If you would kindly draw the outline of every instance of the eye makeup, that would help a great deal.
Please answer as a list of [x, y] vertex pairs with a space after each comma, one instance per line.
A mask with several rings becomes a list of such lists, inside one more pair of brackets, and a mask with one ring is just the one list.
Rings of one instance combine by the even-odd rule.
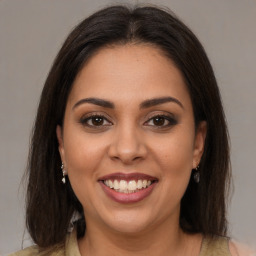
[[149, 120], [144, 123], [145, 124], [149, 126], [155, 126], [157, 128], [165, 128], [176, 125], [178, 123], [176, 119], [172, 116], [165, 115], [161, 114], [157, 114], [149, 119]]
[[[142, 123], [143, 126], [148, 127], [151, 129], [162, 130], [166, 130], [178, 124], [178, 121], [176, 117], [172, 114], [164, 112], [165, 113], [159, 112], [155, 113], [153, 113], [146, 118], [146, 121]], [[79, 123], [84, 127], [88, 129], [97, 131], [104, 130], [115, 124], [110, 120], [110, 118], [101, 112], [93, 112], [82, 116], [79, 120]]]
[[79, 123], [83, 126], [90, 129], [101, 129], [106, 128], [113, 125], [113, 124], [104, 114], [95, 112], [97, 113], [90, 113], [83, 116], [79, 119]]

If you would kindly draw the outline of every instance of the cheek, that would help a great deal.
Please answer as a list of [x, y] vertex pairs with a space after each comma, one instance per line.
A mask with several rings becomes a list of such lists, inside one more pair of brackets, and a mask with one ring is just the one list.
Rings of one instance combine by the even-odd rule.
[[187, 187], [191, 174], [193, 163], [193, 154], [194, 138], [192, 133], [182, 133], [178, 136], [174, 136], [167, 139], [163, 141], [157, 148], [158, 149], [155, 153], [157, 166], [160, 167], [160, 174], [165, 186], [163, 186], [164, 192], [169, 197], [171, 197], [177, 200], [181, 199]]
[[80, 173], [85, 175], [96, 169], [103, 155], [104, 151], [104, 145], [100, 136], [95, 135], [89, 135], [82, 131], [78, 129], [66, 129], [66, 131], [64, 139], [65, 143], [64, 147], [65, 151], [65, 160], [66, 158], [69, 173], [72, 172]]
[[193, 156], [194, 142], [193, 135], [190, 131], [190, 133], [177, 133], [177, 135], [167, 138], [161, 141], [157, 147], [157, 151], [155, 151], [155, 155], [156, 155], [159, 163], [166, 171], [167, 169], [167, 174], [172, 173], [176, 173], [177, 175], [181, 174], [182, 176], [183, 171], [191, 171], [193, 162]]
[[69, 179], [74, 192], [79, 200], [82, 204], [86, 208], [93, 204], [92, 200], [94, 196], [92, 192], [99, 188], [97, 188], [97, 182], [99, 166], [103, 157], [104, 153], [104, 145], [97, 140], [95, 136], [87, 136], [82, 132], [75, 132], [71, 134], [67, 128], [66, 130], [65, 153], [65, 158], [67, 163], [67, 167]]
[[71, 185], [74, 191], [80, 202], [87, 202], [89, 197], [88, 195], [97, 181], [98, 168], [100, 164], [104, 154], [104, 144], [102, 143], [102, 139], [94, 135], [90, 135], [86, 134], [82, 129], [71, 129], [72, 127], [67, 125], [65, 128], [64, 138], [64, 142], [65, 158], [67, 167], [68, 175]]

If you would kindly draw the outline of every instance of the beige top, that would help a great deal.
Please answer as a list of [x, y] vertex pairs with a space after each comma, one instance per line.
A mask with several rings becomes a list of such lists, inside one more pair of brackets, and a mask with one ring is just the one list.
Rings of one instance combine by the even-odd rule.
[[[40, 251], [37, 246], [32, 246], [20, 251], [9, 255], [10, 256], [35, 256], [33, 255], [42, 256], [71, 256], [69, 255], [76, 256], [81, 256], [78, 246], [76, 232], [74, 229], [73, 232], [67, 235], [66, 239], [65, 244], [57, 246], [48, 250]], [[202, 244], [201, 251], [199, 256], [232, 256], [229, 249], [229, 239], [224, 237], [217, 237], [214, 239], [204, 238]], [[248, 256], [253, 254], [242, 254]], [[239, 255], [241, 254], [236, 254]]]

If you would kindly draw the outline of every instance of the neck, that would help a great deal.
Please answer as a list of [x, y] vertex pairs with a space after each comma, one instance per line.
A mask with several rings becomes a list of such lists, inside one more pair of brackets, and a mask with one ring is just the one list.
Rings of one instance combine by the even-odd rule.
[[[149, 230], [143, 232], [131, 233], [123, 233], [109, 230], [106, 228], [101, 227], [103, 226], [98, 227], [94, 225], [87, 225], [86, 233], [84, 237], [79, 240], [79, 248], [82, 256], [102, 256], [100, 255], [109, 256], [137, 256], [145, 255], [149, 256], [158, 255], [164, 256], [179, 255], [198, 255], [200, 250], [201, 240], [201, 235], [189, 235], [183, 232], [178, 225], [170, 225], [170, 223], [162, 223], [165, 225], [160, 225], [157, 227], [153, 227]], [[172, 227], [167, 229], [166, 227]]]

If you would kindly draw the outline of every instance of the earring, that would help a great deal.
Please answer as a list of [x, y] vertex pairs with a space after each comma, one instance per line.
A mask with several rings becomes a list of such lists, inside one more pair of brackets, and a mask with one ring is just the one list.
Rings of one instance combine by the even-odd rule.
[[195, 168], [193, 176], [195, 182], [198, 183], [200, 182], [200, 178], [199, 165]]
[[64, 165], [62, 162], [61, 168], [63, 176], [62, 181], [63, 184], [67, 183], [66, 182], [65, 174], [66, 176], [66, 170], [64, 170]]
[[68, 227], [68, 231], [70, 234], [73, 230], [75, 226], [75, 223], [82, 218], [81, 214], [77, 211], [75, 211], [72, 216]]

